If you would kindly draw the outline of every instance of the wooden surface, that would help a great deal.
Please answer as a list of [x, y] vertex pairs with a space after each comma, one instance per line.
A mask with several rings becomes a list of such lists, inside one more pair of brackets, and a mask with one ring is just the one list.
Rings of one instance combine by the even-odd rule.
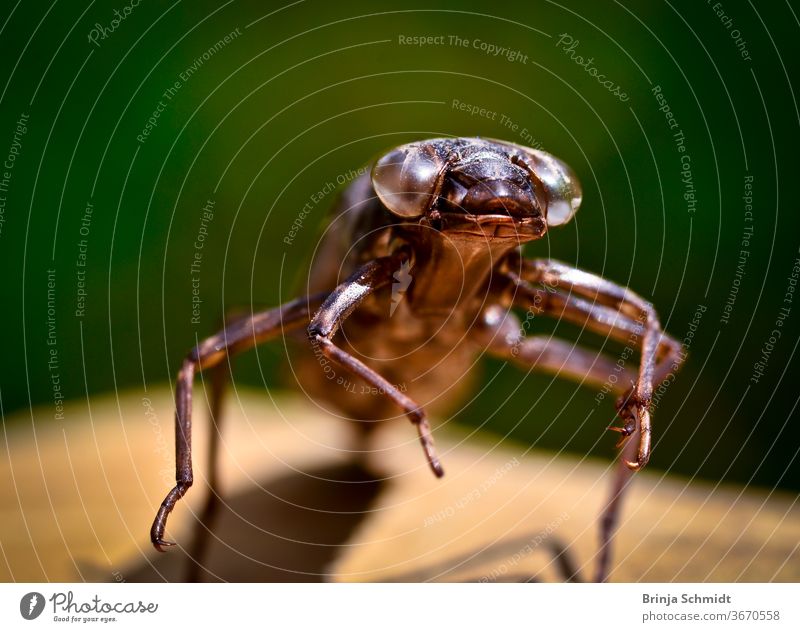
[[[203, 580], [252, 581], [562, 581], [566, 572], [555, 556], [562, 551], [585, 578], [594, 564], [597, 516], [606, 497], [612, 464], [530, 451], [516, 444], [497, 444], [448, 427], [436, 429], [437, 442], [448, 476], [438, 481], [429, 473], [411, 425], [399, 420], [378, 436], [374, 451], [359, 465], [351, 459], [349, 425], [289, 395], [239, 389], [228, 400], [222, 455], [225, 506], [215, 526]], [[158, 555], [148, 543], [150, 521], [174, 477], [172, 403], [168, 387], [147, 393], [133, 392], [67, 404], [64, 421], [54, 420], [52, 406], [6, 418], [0, 466], [0, 578], [4, 581], [129, 581], [182, 580], [188, 567], [184, 548], [191, 544], [196, 513], [205, 499], [204, 468], [209, 429], [201, 389], [196, 390], [195, 485], [171, 517], [169, 533], [182, 546]], [[693, 482], [646, 470], [635, 477], [617, 539], [612, 581], [800, 581], [800, 511], [792, 494]]]

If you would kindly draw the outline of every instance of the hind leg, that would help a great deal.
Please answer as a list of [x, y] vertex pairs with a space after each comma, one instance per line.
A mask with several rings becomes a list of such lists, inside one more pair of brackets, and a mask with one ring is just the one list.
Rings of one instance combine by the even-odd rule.
[[176, 388], [176, 407], [175, 428], [176, 450], [176, 484], [164, 498], [151, 527], [150, 538], [155, 548], [160, 551], [174, 543], [163, 540], [168, 517], [178, 500], [182, 498], [193, 483], [191, 440], [192, 418], [192, 390], [195, 373], [218, 366], [224, 359], [277, 336], [284, 331], [301, 327], [309, 321], [311, 314], [324, 299], [325, 293], [295, 300], [276, 308], [255, 314], [230, 325], [217, 334], [205, 340], [194, 348], [185, 359], [179, 372]]

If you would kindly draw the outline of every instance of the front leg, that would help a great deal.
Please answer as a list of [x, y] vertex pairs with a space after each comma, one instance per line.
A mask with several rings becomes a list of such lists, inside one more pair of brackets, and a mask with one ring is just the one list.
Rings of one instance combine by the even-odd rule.
[[349, 372], [363, 379], [401, 408], [417, 428], [422, 446], [431, 469], [437, 477], [443, 476], [444, 472], [435, 450], [429, 422], [422, 408], [375, 371], [333, 343], [333, 339], [340, 326], [367, 296], [392, 282], [394, 274], [406, 259], [403, 253], [374, 260], [364, 265], [331, 293], [314, 316], [308, 328], [309, 338], [314, 349]]
[[683, 360], [680, 344], [662, 331], [658, 317], [652, 305], [630, 290], [594, 275], [551, 260], [526, 260], [515, 254], [508, 262], [508, 276], [513, 280], [515, 295], [512, 301], [527, 308], [532, 300], [538, 311], [554, 317], [562, 317], [599, 333], [624, 341], [633, 339], [639, 341], [641, 356], [636, 382], [617, 401], [617, 408], [624, 426], [613, 429], [622, 433], [622, 443], [637, 431], [639, 436], [639, 447], [633, 459], [623, 450], [623, 460], [630, 469], [638, 470], [648, 462], [651, 450], [652, 437], [650, 406], [654, 386], [662, 382], [669, 373], [678, 369]]
[[[679, 368], [684, 358], [679, 343], [663, 332], [652, 306], [634, 293], [594, 275], [570, 268], [563, 264], [545, 260], [526, 261], [514, 254], [505, 272], [510, 285], [505, 288], [508, 306], [526, 307], [534, 313], [567, 320], [620, 341], [641, 340], [641, 359], [638, 372], [634, 374], [626, 368], [622, 370], [622, 379], [612, 386], [620, 395], [616, 406], [625, 425], [616, 429], [624, 435], [617, 447], [622, 447], [620, 465], [617, 470], [609, 500], [603, 512], [600, 528], [600, 545], [595, 581], [602, 582], [607, 580], [611, 557], [611, 542], [621, 508], [622, 501], [632, 470], [638, 470], [648, 461], [651, 447], [650, 401], [654, 387]], [[557, 339], [537, 337], [519, 337], [520, 328], [507, 324], [517, 322], [513, 315], [503, 316], [497, 308], [487, 310], [481, 334], [488, 349], [495, 354], [522, 365], [565, 375], [577, 380], [601, 384], [617, 369], [611, 360], [602, 354], [589, 353]], [[638, 445], [626, 441], [638, 438]]]

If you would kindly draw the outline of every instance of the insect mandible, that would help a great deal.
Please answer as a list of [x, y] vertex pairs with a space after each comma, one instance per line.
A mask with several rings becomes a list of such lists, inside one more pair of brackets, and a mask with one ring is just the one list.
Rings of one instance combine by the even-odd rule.
[[[634, 292], [595, 275], [552, 260], [524, 258], [521, 247], [572, 219], [582, 200], [581, 187], [574, 173], [564, 162], [546, 152], [498, 140], [478, 138], [438, 138], [403, 145], [388, 152], [343, 191], [311, 269], [307, 295], [272, 309], [237, 319], [190, 351], [179, 371], [176, 389], [176, 484], [163, 501], [151, 528], [151, 541], [159, 551], [172, 544], [163, 538], [169, 513], [192, 485], [191, 424], [192, 380], [200, 370], [219, 368], [225, 358], [285, 333], [302, 338], [305, 352], [298, 355], [296, 371], [307, 394], [331, 402], [340, 413], [355, 421], [362, 441], [366, 442], [379, 420], [391, 419], [401, 412], [415, 425], [429, 466], [437, 477], [445, 474], [434, 446], [428, 416], [431, 410], [445, 410], [461, 395], [456, 385], [481, 351], [523, 367], [550, 372], [600, 387], [615, 374], [616, 407], [622, 426], [609, 428], [620, 433], [620, 463], [600, 523], [600, 545], [595, 580], [606, 580], [610, 563], [610, 546], [628, 476], [648, 463], [651, 449], [651, 401], [653, 389], [681, 365], [681, 346], [663, 331], [653, 306]], [[525, 335], [514, 310], [563, 319], [618, 341], [636, 340], [640, 358], [637, 371], [625, 366], [622, 371], [612, 357], [551, 336]], [[224, 379], [211, 379], [211, 410], [218, 424]], [[334, 368], [363, 388], [340, 388], [329, 377]]]

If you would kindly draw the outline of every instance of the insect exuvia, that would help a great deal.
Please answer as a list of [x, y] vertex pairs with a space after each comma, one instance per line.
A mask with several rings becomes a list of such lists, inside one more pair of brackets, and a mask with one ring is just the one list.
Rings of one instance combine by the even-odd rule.
[[[306, 393], [332, 403], [342, 415], [355, 421], [365, 443], [378, 422], [404, 414], [415, 426], [428, 463], [436, 476], [444, 475], [427, 418], [431, 410], [446, 410], [461, 395], [456, 385], [481, 352], [506, 359], [527, 370], [543, 370], [601, 387], [613, 375], [619, 418], [621, 460], [600, 525], [600, 548], [595, 580], [607, 579], [611, 542], [627, 475], [648, 463], [651, 446], [650, 404], [653, 388], [681, 363], [680, 345], [662, 331], [654, 307], [632, 291], [599, 277], [552, 260], [524, 258], [520, 246], [571, 220], [582, 200], [581, 186], [570, 167], [549, 153], [498, 140], [475, 138], [440, 138], [406, 144], [389, 151], [343, 192], [310, 271], [307, 295], [275, 308], [237, 319], [190, 351], [179, 372], [176, 390], [176, 485], [166, 496], [151, 527], [151, 540], [158, 550], [173, 543], [163, 540], [168, 515], [193, 483], [191, 452], [192, 385], [196, 372], [226, 365], [223, 359], [287, 332], [303, 341], [295, 369]], [[513, 309], [569, 321], [624, 343], [635, 339], [640, 355], [638, 370], [625, 366], [621, 372], [614, 358], [550, 336], [527, 335]], [[224, 379], [211, 379], [211, 408], [217, 422]]]

